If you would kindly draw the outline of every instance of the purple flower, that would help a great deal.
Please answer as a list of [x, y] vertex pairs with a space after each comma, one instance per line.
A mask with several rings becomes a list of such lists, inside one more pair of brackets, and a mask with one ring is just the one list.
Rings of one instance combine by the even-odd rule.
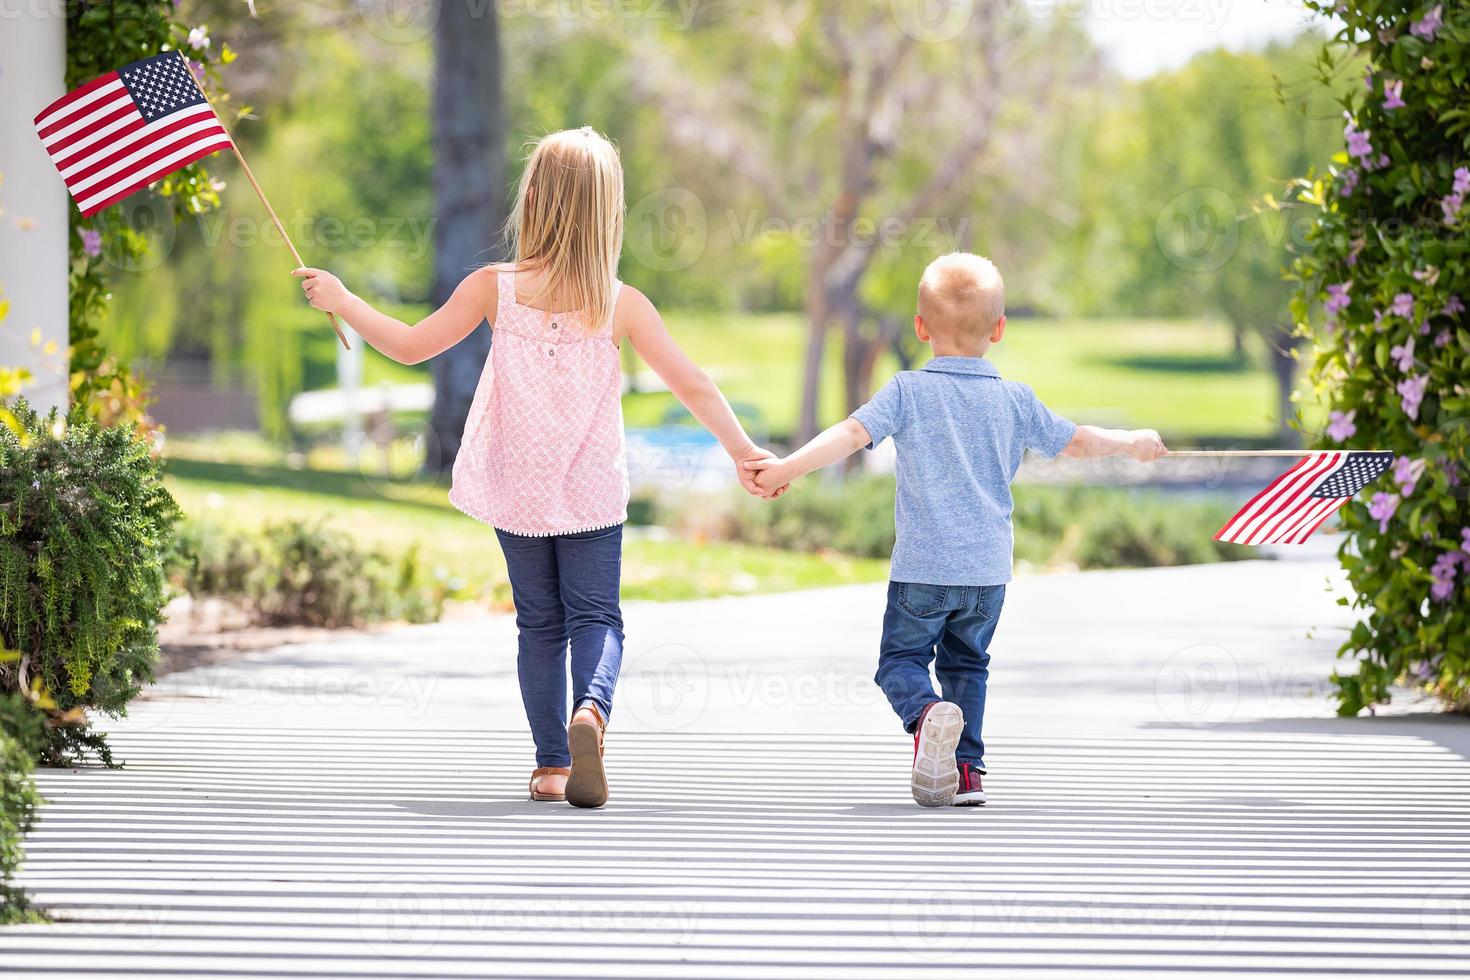
[[1356, 433], [1356, 427], [1354, 421], [1356, 410], [1352, 410], [1345, 413], [1340, 411], [1332, 411], [1329, 415], [1329, 424], [1326, 430], [1329, 437], [1336, 443], [1341, 443], [1350, 438]]
[[1383, 105], [1384, 110], [1392, 110], [1405, 107], [1406, 103], [1402, 99], [1403, 79], [1397, 79], [1384, 84], [1385, 99]]
[[102, 251], [102, 237], [100, 232], [92, 229], [82, 229], [80, 234], [83, 250], [89, 257], [98, 257]]
[[1413, 368], [1414, 360], [1415, 338], [1411, 336], [1404, 344], [1393, 346], [1390, 351], [1390, 356], [1395, 360], [1400, 371], [1407, 374]]
[[1414, 307], [1414, 296], [1410, 293], [1398, 293], [1388, 311], [1393, 315], [1407, 319], [1412, 318]]
[[1457, 570], [1453, 565], [1445, 565], [1435, 564], [1430, 572], [1434, 576], [1430, 591], [1433, 600], [1443, 602], [1454, 594], [1454, 581]]
[[1351, 302], [1349, 294], [1353, 284], [1351, 280], [1327, 286], [1328, 299], [1324, 303], [1324, 310], [1330, 316], [1335, 316], [1345, 310]]
[[1358, 130], [1350, 119], [1344, 130], [1350, 156], [1364, 160], [1365, 167], [1367, 167], [1367, 160], [1374, 152], [1370, 140], [1370, 132], [1366, 130]]
[[1464, 554], [1470, 557], [1470, 527], [1466, 527], [1461, 530], [1462, 544], [1461, 549]]
[[1348, 197], [1355, 193], [1358, 186], [1361, 174], [1357, 168], [1348, 168], [1341, 176], [1341, 180], [1339, 188], [1339, 195], [1342, 197]]
[[1440, 202], [1444, 217], [1444, 225], [1454, 225], [1464, 204], [1464, 193], [1453, 193], [1443, 198]]
[[1448, 328], [1442, 330], [1434, 337], [1434, 344], [1436, 348], [1442, 348], [1447, 346], [1452, 340], [1452, 334]]
[[1420, 407], [1425, 394], [1429, 377], [1424, 375], [1407, 378], [1399, 382], [1396, 388], [1401, 397], [1401, 405], [1404, 412], [1411, 420], [1417, 420]]
[[1465, 312], [1466, 307], [1461, 297], [1457, 294], [1452, 294], [1447, 301], [1442, 311], [1443, 315], [1453, 317]]
[[1426, 41], [1433, 41], [1443, 24], [1442, 16], [1443, 4], [1437, 4], [1422, 18], [1410, 24], [1410, 33]]
[[1435, 561], [1430, 571], [1433, 581], [1431, 588], [1431, 597], [1437, 601], [1443, 601], [1451, 596], [1454, 590], [1454, 583], [1458, 570], [1458, 566], [1466, 560], [1466, 554], [1461, 551], [1452, 551], [1441, 554]]
[[1395, 461], [1392, 476], [1395, 482], [1399, 485], [1401, 493], [1404, 498], [1411, 496], [1423, 471], [1423, 464], [1406, 456], [1398, 456]]
[[1470, 191], [1470, 168], [1462, 166], [1458, 168], [1454, 171], [1454, 179], [1452, 189], [1453, 193], [1462, 195]]
[[1372, 519], [1378, 520], [1380, 533], [1386, 533], [1389, 521], [1396, 511], [1400, 498], [1396, 495], [1383, 492], [1376, 492], [1370, 500], [1369, 514]]

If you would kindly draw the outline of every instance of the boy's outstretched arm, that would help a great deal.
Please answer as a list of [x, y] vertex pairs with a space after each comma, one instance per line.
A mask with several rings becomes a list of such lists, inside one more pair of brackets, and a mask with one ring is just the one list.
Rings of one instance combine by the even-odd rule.
[[764, 491], [782, 487], [794, 480], [811, 472], [846, 458], [869, 444], [871, 440], [869, 432], [857, 419], [850, 417], [819, 434], [804, 446], [788, 456], [778, 459], [764, 459], [745, 462], [745, 468], [756, 473], [756, 482]]
[[492, 269], [481, 269], [468, 274], [443, 306], [420, 322], [412, 326], [380, 312], [348, 290], [338, 277], [327, 271], [303, 267], [292, 272], [302, 280], [303, 289], [314, 308], [339, 315], [365, 340], [380, 352], [401, 363], [417, 364], [458, 343], [488, 316], [493, 320], [497, 297], [496, 277]]
[[1167, 450], [1158, 432], [1151, 429], [1126, 430], [1118, 429], [1108, 429], [1087, 425], [1079, 425], [1072, 440], [1063, 450], [1062, 455], [1074, 458], [1091, 458], [1121, 455], [1128, 455], [1142, 462], [1151, 462], [1167, 454]]

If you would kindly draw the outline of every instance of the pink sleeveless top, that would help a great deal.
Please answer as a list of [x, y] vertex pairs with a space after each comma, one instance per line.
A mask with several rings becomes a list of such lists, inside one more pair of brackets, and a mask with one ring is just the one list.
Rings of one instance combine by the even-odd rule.
[[[629, 489], [621, 408], [621, 375], [619, 349], [612, 339], [612, 323], [589, 329], [581, 313], [548, 313], [518, 303], [513, 272], [497, 272], [498, 296], [491, 349], [473, 399], [453, 473], [450, 502], [465, 514], [507, 532], [533, 536], [567, 534], [613, 526], [626, 520]], [[614, 303], [622, 285], [614, 286]]]

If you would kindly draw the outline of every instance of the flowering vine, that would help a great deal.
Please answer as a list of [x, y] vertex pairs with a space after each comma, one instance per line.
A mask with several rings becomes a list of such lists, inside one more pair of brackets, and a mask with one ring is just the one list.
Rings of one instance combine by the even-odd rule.
[[1296, 203], [1310, 209], [1309, 249], [1293, 264], [1300, 288], [1293, 302], [1293, 319], [1313, 344], [1312, 384], [1328, 415], [1318, 445], [1396, 451], [1390, 486], [1377, 487], [1343, 509], [1341, 559], [1359, 618], [1339, 654], [1358, 663], [1335, 676], [1341, 712], [1350, 714], [1388, 700], [1395, 684], [1437, 695], [1453, 708], [1470, 709], [1470, 424], [1470, 337], [1464, 317], [1470, 286], [1470, 249], [1466, 248], [1465, 198], [1470, 189], [1470, 12], [1466, 5], [1382, 0], [1334, 3], [1307, 0], [1308, 6], [1344, 24], [1322, 54], [1323, 82], [1349, 64], [1365, 66], [1365, 86], [1343, 96], [1344, 147], [1325, 172], [1312, 174], [1296, 183]]

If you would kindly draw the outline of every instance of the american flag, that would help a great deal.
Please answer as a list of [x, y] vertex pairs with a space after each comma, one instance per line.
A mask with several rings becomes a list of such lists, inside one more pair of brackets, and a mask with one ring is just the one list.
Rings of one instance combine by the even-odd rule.
[[1393, 452], [1362, 452], [1336, 451], [1308, 455], [1289, 469], [1254, 497], [1215, 534], [1216, 540], [1249, 545], [1276, 543], [1301, 544], [1329, 517], [1364, 488], [1379, 478], [1395, 460]]
[[172, 51], [133, 63], [95, 79], [47, 107], [34, 119], [37, 133], [84, 216], [89, 217], [134, 192], [207, 155], [232, 147], [230, 136], [193, 79], [189, 66], [181, 52]]

